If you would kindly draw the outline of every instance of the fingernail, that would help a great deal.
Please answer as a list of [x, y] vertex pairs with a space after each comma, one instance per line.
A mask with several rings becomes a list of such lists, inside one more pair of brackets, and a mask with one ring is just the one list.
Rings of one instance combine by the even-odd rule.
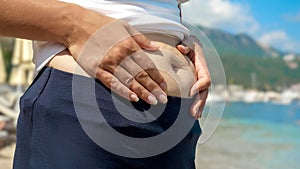
[[191, 49], [188, 47], [183, 45], [179, 45], [179, 46], [181, 49], [183, 53], [184, 54], [185, 54], [189, 53]]
[[143, 48], [143, 49], [148, 50], [158, 50], [160, 48], [156, 43], [151, 41], [149, 45], [147, 45], [144, 47]]
[[149, 100], [150, 104], [156, 105], [158, 102], [156, 99], [153, 95], [149, 95], [148, 98], [148, 102]]
[[160, 86], [162, 89], [162, 90], [166, 91], [167, 90], [167, 86], [165, 82], [162, 82], [160, 85]]
[[182, 46], [183, 51], [184, 49], [184, 54], [186, 54], [190, 52], [190, 48], [186, 47], [187, 46]]
[[161, 47], [159, 45], [154, 42], [151, 41], [149, 47], [146, 49], [151, 50], [157, 50]]
[[156, 43], [152, 41], [150, 42], [150, 46], [155, 47], [153, 48], [159, 49], [159, 45]]
[[140, 101], [138, 100], [140, 99], [136, 96], [138, 95], [133, 94], [129, 94], [131, 95], [129, 96], [131, 100], [132, 100], [136, 102]]
[[165, 104], [166, 102], [167, 104], [168, 99], [167, 98], [164, 94], [160, 94], [159, 96], [159, 100], [160, 102]]

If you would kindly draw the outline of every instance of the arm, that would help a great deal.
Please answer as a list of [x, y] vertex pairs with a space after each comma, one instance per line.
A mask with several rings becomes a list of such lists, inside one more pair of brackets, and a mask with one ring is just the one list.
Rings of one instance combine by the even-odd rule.
[[0, 34], [5, 36], [9, 36], [22, 38], [36, 40], [41, 40], [57, 42], [67, 45], [71, 39], [69, 38], [72, 32], [78, 23], [75, 22], [76, 15], [80, 13], [84, 13], [84, 9], [79, 6], [71, 4], [64, 3], [53, 0], [49, 1], [50, 0], [2, 0], [0, 8]]
[[[125, 74], [120, 74], [118, 78], [114, 78], [115, 68], [119, 66], [120, 61], [135, 52], [141, 49], [157, 50], [158, 48], [151, 43], [148, 39], [141, 34], [132, 34], [133, 30], [129, 25], [123, 22], [115, 22], [115, 19], [97, 13], [86, 9], [74, 4], [65, 3], [54, 0], [2, 0], [0, 8], [0, 35], [16, 37], [34, 40], [50, 41], [64, 44], [77, 62], [94, 77], [97, 78], [110, 88], [120, 95], [133, 101], [138, 101], [138, 96], [150, 104], [157, 104], [157, 99], [161, 102], [166, 102], [166, 95], [164, 91], [164, 81], [161, 75], [155, 71], [149, 72], [142, 70], [137, 74], [130, 75], [129, 69], [133, 69], [138, 70], [145, 67], [142, 65], [152, 65], [150, 59], [144, 58], [142, 63], [138, 62], [142, 56], [137, 56], [135, 65], [124, 65], [125, 69], [126, 77], [134, 79], [128, 84], [123, 84], [121, 78]], [[120, 32], [124, 33], [124, 37], [116, 37], [115, 42], [120, 42], [111, 49], [108, 53], [109, 56], [104, 56], [100, 65], [97, 64], [101, 62], [91, 57], [96, 54], [88, 56], [84, 59], [76, 60], [85, 44], [92, 35], [107, 24], [112, 25], [116, 35]], [[99, 43], [107, 39], [97, 39], [90, 44], [92, 48], [107, 50], [108, 48], [104, 49]], [[117, 81], [112, 82], [112, 79], [117, 79]], [[113, 22], [117, 24], [109, 24]], [[87, 62], [92, 60], [95, 62]], [[126, 36], [125, 40], [121, 41]], [[128, 81], [128, 79], [123, 81]]]

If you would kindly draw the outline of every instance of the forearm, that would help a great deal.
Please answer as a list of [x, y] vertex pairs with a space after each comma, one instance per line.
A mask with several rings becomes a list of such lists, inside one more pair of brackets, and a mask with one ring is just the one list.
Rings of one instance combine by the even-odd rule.
[[71, 34], [75, 32], [76, 29], [78, 16], [82, 16], [86, 13], [85, 9], [79, 6], [73, 4], [65, 3], [54, 0], [2, 0], [0, 7], [0, 35], [5, 36], [17, 37], [22, 38], [36, 40], [50, 41], [57, 42], [65, 44], [69, 43]]
[[[64, 44], [67, 47], [70, 54], [80, 66], [92, 76], [100, 80], [105, 86], [110, 88], [118, 94], [133, 101], [138, 101], [138, 96], [150, 104], [156, 104], [158, 100], [163, 103], [167, 103], [167, 98], [165, 93], [162, 89], [166, 90], [165, 80], [157, 70], [149, 72], [143, 71], [149, 68], [156, 68], [150, 58], [143, 58], [143, 55], [134, 55], [132, 61], [132, 65], [125, 65], [123, 69], [125, 73], [115, 77], [114, 72], [121, 62], [129, 55], [141, 50], [141, 48], [149, 50], [158, 50], [158, 47], [137, 31], [124, 21], [118, 22], [113, 18], [104, 15], [91, 10], [88, 10], [77, 5], [65, 3], [54, 0], [2, 0], [0, 8], [0, 35], [16, 37], [37, 40], [57, 42]], [[130, 88], [124, 85], [128, 79], [132, 79], [133, 76], [136, 80], [131, 80]], [[98, 29], [99, 31], [98, 36], [92, 36]], [[82, 50], [84, 46], [88, 49], [94, 50]], [[155, 94], [150, 93], [155, 90]], [[139, 70], [138, 74], [134, 73]], [[81, 53], [88, 52], [85, 54]]]

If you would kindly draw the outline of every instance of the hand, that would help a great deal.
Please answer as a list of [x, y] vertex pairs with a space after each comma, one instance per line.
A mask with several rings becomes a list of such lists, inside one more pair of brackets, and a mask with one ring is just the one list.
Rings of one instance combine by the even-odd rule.
[[201, 117], [202, 116], [202, 112], [204, 108], [207, 96], [208, 96], [208, 89], [211, 83], [209, 71], [207, 67], [206, 61], [203, 53], [202, 48], [200, 41], [196, 38], [192, 36], [189, 37], [182, 42], [182, 44], [178, 45], [177, 48], [182, 54], [186, 55], [191, 59], [194, 64], [196, 71], [197, 76], [197, 80], [190, 90], [190, 95], [193, 96], [196, 94], [194, 103], [193, 104], [190, 111], [191, 111], [192, 116], [197, 119]]
[[159, 101], [163, 103], [167, 103], [167, 97], [165, 91], [167, 86], [163, 78], [150, 58], [144, 53], [142, 49], [147, 50], [158, 50], [157, 46], [140, 33], [132, 28], [129, 24], [124, 21], [118, 20], [113, 20], [105, 25], [98, 25], [99, 29], [84, 34], [90, 36], [85, 37], [86, 41], [82, 41], [83, 37], [77, 37], [80, 38], [69, 46], [69, 50], [70, 52], [81, 67], [90, 75], [98, 79], [106, 86], [121, 96], [132, 101], [138, 101], [140, 98], [150, 104], [155, 104]]
[[[138, 101], [138, 96], [149, 103], [153, 104], [157, 103], [157, 99], [162, 102], [167, 102], [166, 94], [163, 90], [166, 86], [162, 77], [155, 68], [149, 59], [143, 57], [141, 49], [155, 50], [157, 48], [150, 43], [150, 41], [133, 29], [126, 22], [119, 22], [114, 19], [72, 3], [68, 3], [57, 1], [45, 1], [27, 0], [26, 2], [21, 0], [11, 0], [7, 1], [1, 1], [0, 12], [0, 34], [3, 35], [35, 40], [63, 43], [77, 62], [85, 70], [93, 77], [97, 78], [114, 91], [124, 97], [134, 101]], [[126, 75], [116, 74], [115, 69], [123, 59], [131, 54], [132, 64], [123, 64]], [[83, 56], [84, 52], [80, 51], [85, 48], [98, 49], [95, 51], [100, 53], [87, 53], [89, 55]], [[93, 36], [99, 29], [103, 31], [103, 27], [105, 31], [101, 33], [104, 36], [95, 38]], [[93, 57], [97, 54], [98, 57]], [[104, 58], [102, 63], [101, 58]]]

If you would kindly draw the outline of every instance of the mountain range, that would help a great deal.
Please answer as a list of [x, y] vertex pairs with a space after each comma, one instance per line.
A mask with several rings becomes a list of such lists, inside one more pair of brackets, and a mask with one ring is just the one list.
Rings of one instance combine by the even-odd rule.
[[283, 52], [270, 46], [264, 45], [258, 42], [253, 38], [247, 34], [243, 33], [237, 34], [231, 34], [221, 30], [203, 27], [204, 26], [197, 26], [210, 40], [219, 54], [223, 64], [228, 84], [239, 84], [247, 88], [253, 88], [253, 76], [255, 76], [255, 88], [262, 90], [281, 90], [296, 83], [300, 83], [300, 55], [292, 52]]
[[[279, 50], [265, 44], [262, 44], [253, 39], [251, 36], [245, 33], [233, 34], [220, 30], [211, 28], [207, 28], [202, 26], [196, 26], [203, 32], [204, 32], [211, 41], [219, 53], [221, 57], [224, 57], [230, 55], [236, 55], [248, 57], [264, 57], [275, 58], [282, 57], [288, 54], [288, 52], [283, 52]], [[299, 56], [299, 54], [296, 55]]]

